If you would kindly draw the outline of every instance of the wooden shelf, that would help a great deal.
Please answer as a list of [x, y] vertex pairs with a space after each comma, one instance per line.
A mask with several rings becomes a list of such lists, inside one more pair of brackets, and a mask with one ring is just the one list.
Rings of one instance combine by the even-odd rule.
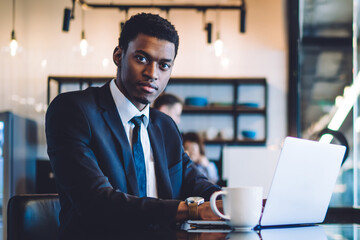
[[[212, 86], [216, 89], [225, 87], [229, 89], [231, 96], [231, 102], [222, 102], [223, 99], [217, 95], [217, 101], [210, 102], [209, 105], [203, 107], [191, 106], [184, 106], [183, 111], [184, 116], [190, 117], [198, 115], [207, 116], [230, 116], [232, 120], [232, 126], [228, 126], [233, 129], [233, 139], [229, 140], [226, 140], [218, 138], [213, 140], [207, 140], [205, 144], [218, 145], [226, 144], [231, 145], [257, 145], [266, 143], [267, 133], [267, 109], [267, 84], [265, 78], [208, 78], [204, 77], [200, 78], [180, 77], [174, 77], [169, 80], [168, 86], [183, 87], [195, 86], [204, 89], [203, 94], [209, 94], [206, 89]], [[105, 83], [115, 77], [109, 76], [101, 76], [97, 77], [93, 76], [48, 76], [48, 104], [51, 100], [51, 82], [57, 83], [57, 94], [62, 93], [62, 86], [68, 84], [78, 84], [78, 90], [94, 85], [93, 84]], [[264, 138], [253, 140], [241, 140], [237, 139], [240, 130], [244, 130], [244, 126], [239, 126], [239, 118], [245, 116], [261, 116], [264, 120], [263, 133], [264, 131]], [[238, 98], [241, 97], [239, 87], [254, 85], [263, 88], [263, 94], [255, 97], [262, 98], [263, 105], [258, 108], [243, 106], [238, 102]], [[221, 94], [217, 93], [215, 90], [215, 94]], [[225, 96], [229, 99], [229, 96]]]
[[183, 113], [185, 114], [189, 113], [196, 114], [208, 114], [215, 113], [232, 114], [234, 111], [234, 109], [231, 105], [230, 107], [212, 106], [199, 107], [193, 106], [186, 106], [186, 104], [183, 108]]
[[251, 113], [266, 114], [266, 109], [264, 108], [254, 108], [244, 107], [240, 106], [242, 107], [236, 107], [236, 112], [243, 113]]
[[[184, 105], [183, 110], [183, 116], [188, 119], [193, 117], [195, 123], [197, 116], [219, 116], [223, 115], [231, 117], [232, 125], [227, 127], [233, 129], [233, 139], [223, 139], [219, 138], [205, 141], [206, 144], [213, 145], [221, 145], [225, 144], [229, 145], [262, 145], [266, 144], [267, 132], [267, 86], [265, 78], [187, 78], [178, 77], [170, 79], [167, 89], [165, 90], [178, 96], [185, 100], [188, 97], [199, 97], [206, 98], [209, 102], [209, 104], [205, 106], [194, 106]], [[248, 139], [240, 140], [236, 138], [241, 130], [248, 130], [248, 128], [243, 126], [239, 126], [239, 118], [247, 117], [258, 116], [264, 119], [262, 129], [264, 136], [258, 136], [259, 139], [252, 140]], [[241, 98], [240, 94], [244, 93], [239, 89], [243, 86], [254, 86], [262, 88], [262, 93], [255, 97], [255, 101], [246, 101], [249, 99], [243, 99], [239, 102]], [[228, 93], [223, 99], [218, 97], [221, 92], [215, 91], [220, 88], [227, 89]], [[207, 129], [198, 129], [198, 132], [203, 132]], [[210, 94], [217, 95], [215, 102], [212, 95]], [[251, 104], [253, 104], [260, 107], [252, 107]], [[202, 117], [200, 121], [204, 121], [204, 118]], [[180, 129], [185, 132], [188, 130]], [[247, 103], [251, 106], [246, 106]]]
[[231, 107], [225, 107], [215, 106], [217, 107], [211, 106], [200, 107], [192, 106], [186, 106], [186, 104], [183, 108], [183, 113], [186, 114], [214, 114], [218, 113], [223, 114], [246, 113], [252, 114], [256, 113], [261, 114], [266, 114], [266, 109], [264, 108], [256, 108], [240, 107], [236, 107], [234, 111], [234, 107], [230, 106]]
[[265, 139], [257, 140], [228, 140], [218, 139], [216, 140], [205, 140], [205, 144], [216, 145], [220, 145], [218, 144], [225, 145], [263, 145], [267, 142], [266, 141]]

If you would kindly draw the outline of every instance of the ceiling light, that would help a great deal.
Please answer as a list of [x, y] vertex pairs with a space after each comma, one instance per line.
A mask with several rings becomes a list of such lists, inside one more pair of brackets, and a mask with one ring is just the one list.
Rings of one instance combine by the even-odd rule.
[[246, 15], [245, 0], [242, 0], [242, 2], [240, 10], [240, 31], [241, 33], [245, 33], [245, 20]]
[[10, 48], [10, 52], [11, 56], [15, 56], [17, 52], [18, 48], [18, 44], [16, 39], [15, 36], [15, 32], [16, 31], [12, 30], [11, 35]]
[[220, 35], [218, 31], [217, 36], [217, 38], [215, 42], [214, 43], [215, 56], [218, 57], [220, 57], [223, 53], [223, 45], [224, 45], [222, 40], [220, 39]]
[[65, 8], [64, 11], [63, 25], [62, 30], [66, 32], [70, 31], [69, 30], [70, 23], [71, 17], [71, 10], [69, 8]]
[[86, 56], [88, 51], [88, 43], [85, 36], [84, 23], [84, 12], [82, 9], [81, 13], [82, 11], [82, 27], [81, 36], [80, 47], [80, 51], [82, 56]]
[[220, 57], [223, 53], [223, 42], [220, 38], [220, 12], [218, 11], [216, 11], [216, 41], [214, 43], [215, 56], [218, 57]]
[[66, 32], [70, 31], [69, 30], [70, 22], [71, 19], [74, 19], [75, 5], [75, 0], [72, 0], [72, 9], [68, 8], [65, 8], [64, 11], [63, 26], [62, 30]]
[[81, 33], [80, 49], [81, 54], [82, 56], [86, 56], [88, 51], [88, 43], [85, 37], [85, 34], [84, 29]]
[[10, 52], [11, 56], [15, 56], [17, 52], [18, 48], [18, 44], [15, 35], [15, 4], [15, 0], [13, 0], [12, 17], [12, 30], [11, 35], [10, 48]]
[[207, 33], [207, 43], [210, 44], [211, 44], [212, 40], [212, 23], [208, 23], [205, 25], [205, 29]]

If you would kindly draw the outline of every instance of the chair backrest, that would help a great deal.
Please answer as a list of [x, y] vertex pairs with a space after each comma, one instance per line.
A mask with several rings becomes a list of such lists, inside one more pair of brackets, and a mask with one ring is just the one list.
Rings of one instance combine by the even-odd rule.
[[14, 196], [10, 199], [8, 204], [7, 233], [7, 240], [26, 240], [35, 239], [39, 240], [46, 239], [48, 240], [57, 239], [59, 224], [59, 218], [60, 204], [58, 194], [25, 194], [23, 195], [18, 195]]

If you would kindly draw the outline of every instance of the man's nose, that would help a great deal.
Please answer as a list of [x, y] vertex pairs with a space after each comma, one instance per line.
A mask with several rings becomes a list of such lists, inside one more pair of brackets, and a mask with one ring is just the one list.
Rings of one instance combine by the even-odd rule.
[[145, 73], [150, 79], [157, 80], [159, 76], [158, 77], [159, 71], [159, 70], [156, 62], [152, 62], [148, 64], [145, 70]]

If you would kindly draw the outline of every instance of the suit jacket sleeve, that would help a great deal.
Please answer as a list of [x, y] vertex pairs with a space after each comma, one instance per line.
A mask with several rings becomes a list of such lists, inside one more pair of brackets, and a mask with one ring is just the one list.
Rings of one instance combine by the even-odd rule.
[[184, 192], [185, 196], [199, 196], [204, 197], [206, 201], [209, 201], [212, 194], [216, 191], [222, 190], [219, 186], [215, 185], [211, 182], [209, 180], [204, 174], [199, 171], [194, 162], [190, 159], [186, 153], [184, 153], [183, 160], [182, 159], [184, 166], [185, 164], [185, 171], [184, 169], [185, 177], [183, 183], [183, 189], [185, 188]]
[[78, 103], [77, 95], [69, 93], [59, 95], [51, 104], [48, 109], [46, 116], [46, 133], [48, 148], [48, 152], [54, 172], [62, 207], [60, 215], [61, 229], [64, 231], [80, 231], [80, 229], [91, 229], [91, 227], [98, 229], [106, 229], [113, 230], [120, 227], [135, 226], [150, 224], [167, 224], [174, 221], [179, 200], [164, 200], [152, 198], [139, 198], [118, 190], [111, 185], [108, 178], [101, 169], [105, 166], [100, 165], [105, 163], [99, 162], [94, 151], [91, 147], [95, 138], [99, 137], [90, 124], [88, 116], [85, 113], [84, 106]]

